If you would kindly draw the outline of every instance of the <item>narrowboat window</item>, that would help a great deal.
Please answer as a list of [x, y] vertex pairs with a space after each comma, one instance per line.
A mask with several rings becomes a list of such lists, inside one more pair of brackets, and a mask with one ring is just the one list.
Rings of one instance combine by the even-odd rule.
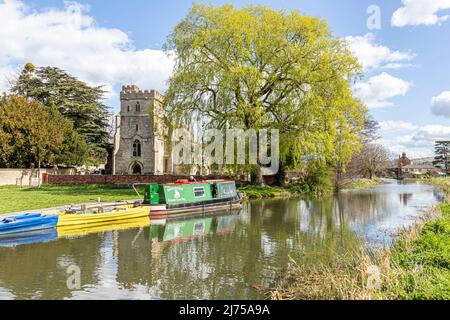
[[221, 186], [220, 184], [221, 197], [232, 197], [236, 195], [236, 189], [234, 184], [222, 184]]
[[194, 196], [197, 197], [204, 197], [205, 193], [204, 187], [197, 187], [195, 188], [194, 189]]

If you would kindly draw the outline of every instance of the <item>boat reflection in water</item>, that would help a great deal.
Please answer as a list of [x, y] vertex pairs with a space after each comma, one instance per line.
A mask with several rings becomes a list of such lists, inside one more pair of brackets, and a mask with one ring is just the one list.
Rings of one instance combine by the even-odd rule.
[[[198, 237], [210, 234], [216, 234], [232, 232], [234, 228], [232, 216], [240, 212], [240, 210], [219, 212], [208, 216], [192, 216], [188, 218], [173, 220], [158, 220], [155, 224], [151, 224], [150, 217], [145, 217], [126, 220], [126, 222], [107, 225], [81, 228], [65, 227], [60, 227], [56, 229], [50, 229], [24, 233], [20, 233], [0, 236], [0, 247], [13, 247], [38, 243], [45, 243], [68, 237], [81, 237], [90, 234], [124, 230], [136, 228], [144, 228], [152, 226], [148, 230], [153, 243], [164, 242], [179, 242], [188, 241]], [[227, 215], [216, 216], [219, 214], [225, 214]]]
[[81, 237], [89, 234], [123, 230], [135, 228], [142, 228], [151, 226], [149, 217], [141, 217], [143, 218], [138, 218], [126, 220], [126, 222], [100, 226], [87, 227], [83, 228], [63, 227], [30, 232], [20, 233], [0, 236], [0, 247], [13, 247], [32, 244], [49, 242], [68, 237]]
[[20, 245], [24, 245], [36, 243], [44, 243], [56, 240], [58, 239], [58, 234], [57, 230], [53, 228], [54, 229], [49, 229], [30, 232], [21, 233], [5, 235], [0, 236], [0, 247], [15, 247]]
[[235, 216], [241, 211], [239, 209], [219, 212], [210, 215], [194, 216], [183, 219], [174, 219], [164, 220], [152, 223], [151, 230], [152, 243], [157, 243], [183, 242], [193, 240], [196, 238], [212, 234], [216, 235], [223, 233], [232, 232], [234, 229]]

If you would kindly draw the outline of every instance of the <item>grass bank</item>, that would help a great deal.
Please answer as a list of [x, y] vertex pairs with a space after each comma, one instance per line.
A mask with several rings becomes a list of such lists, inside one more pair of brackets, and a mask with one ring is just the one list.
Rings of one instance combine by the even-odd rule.
[[441, 188], [448, 194], [450, 194], [450, 178], [446, 177], [432, 177], [430, 178], [425, 178], [421, 179], [422, 182], [431, 184], [437, 186]]
[[383, 180], [380, 178], [374, 178], [372, 179], [359, 179], [353, 182], [349, 185], [347, 189], [367, 189], [383, 184]]
[[401, 232], [393, 248], [368, 252], [362, 248], [342, 254], [338, 254], [327, 262], [308, 266], [293, 260], [289, 264], [286, 271], [280, 279], [277, 287], [270, 290], [272, 299], [419, 299], [450, 299], [450, 204], [445, 204], [425, 214], [420, 221], [410, 228]]
[[332, 189], [327, 187], [311, 187], [305, 184], [295, 184], [297, 185], [286, 186], [288, 187], [269, 186], [265, 186], [251, 185], [244, 187], [239, 188], [239, 191], [243, 194], [245, 199], [253, 199], [276, 198], [285, 198], [294, 197], [302, 195], [312, 195], [317, 196], [324, 195], [332, 193]]
[[90, 202], [96, 202], [98, 197], [103, 202], [126, 200], [130, 200], [138, 198], [132, 187], [124, 187], [108, 185], [45, 185], [40, 188], [28, 188], [6, 187], [0, 188], [0, 214], [22, 211], [55, 207], [70, 204], [76, 204]]
[[276, 197], [290, 197], [301, 194], [288, 188], [265, 186], [250, 185], [243, 187], [239, 188], [239, 190], [244, 196], [244, 198], [249, 199], [275, 198]]

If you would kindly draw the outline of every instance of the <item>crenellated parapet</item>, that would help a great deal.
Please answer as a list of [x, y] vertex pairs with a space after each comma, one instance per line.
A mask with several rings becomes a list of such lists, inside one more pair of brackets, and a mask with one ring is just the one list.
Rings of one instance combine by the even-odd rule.
[[155, 90], [141, 90], [138, 86], [134, 85], [124, 85], [120, 94], [120, 99], [123, 100], [150, 100], [154, 99], [162, 103], [164, 100], [164, 96], [159, 92]]

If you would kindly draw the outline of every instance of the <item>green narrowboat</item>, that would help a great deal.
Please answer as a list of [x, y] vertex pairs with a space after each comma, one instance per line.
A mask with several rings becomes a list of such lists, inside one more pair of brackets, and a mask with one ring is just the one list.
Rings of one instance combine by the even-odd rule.
[[229, 180], [210, 180], [198, 182], [190, 182], [186, 180], [178, 180], [177, 182], [166, 184], [150, 184], [145, 187], [144, 204], [150, 205], [150, 216], [154, 219], [162, 219], [173, 216], [185, 215], [190, 213], [207, 212], [229, 209], [241, 208], [241, 196], [238, 192], [236, 186], [235, 181]]

